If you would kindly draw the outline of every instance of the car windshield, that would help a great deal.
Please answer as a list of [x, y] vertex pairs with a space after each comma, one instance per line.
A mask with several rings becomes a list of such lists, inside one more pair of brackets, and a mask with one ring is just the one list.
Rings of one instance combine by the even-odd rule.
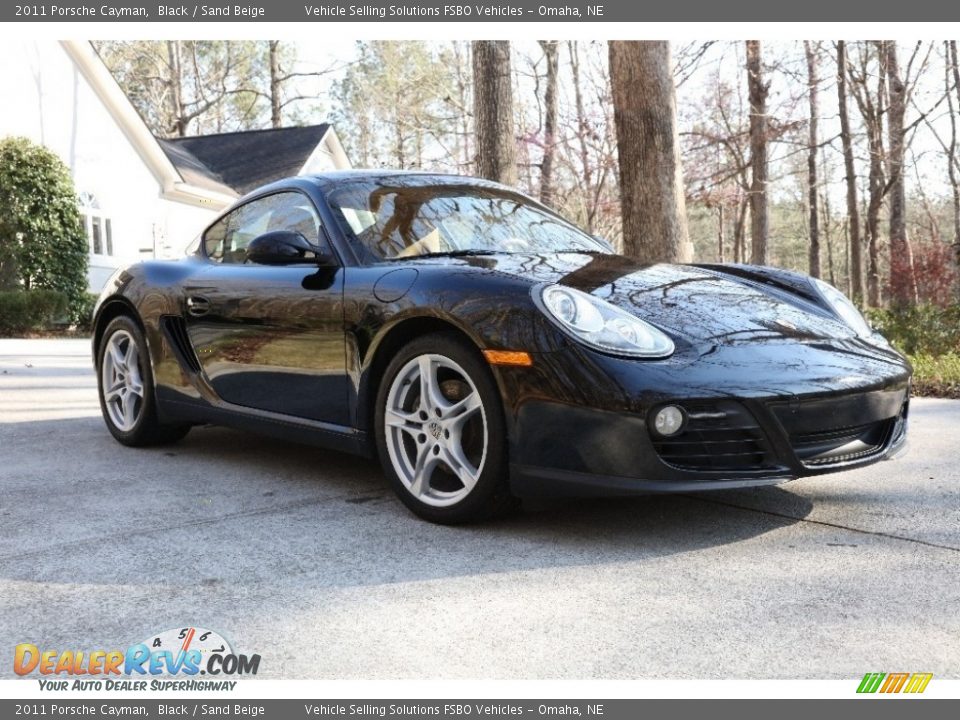
[[367, 261], [393, 260], [430, 255], [445, 255], [497, 253], [534, 253], [572, 251], [603, 252], [604, 248], [595, 240], [554, 214], [520, 195], [503, 189], [472, 184], [404, 183], [389, 181], [354, 183], [334, 189], [328, 196], [328, 202], [360, 256]]

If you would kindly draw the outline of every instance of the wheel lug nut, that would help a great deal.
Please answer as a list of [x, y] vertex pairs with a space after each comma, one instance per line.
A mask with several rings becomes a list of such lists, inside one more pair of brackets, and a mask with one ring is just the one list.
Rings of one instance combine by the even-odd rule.
[[449, 430], [444, 430], [444, 435], [445, 439], [449, 439], [450, 438], [450, 434]]
[[426, 412], [424, 411], [420, 411], [419, 416], [422, 421], [423, 421], [427, 420], [428, 416]]
[[433, 448], [433, 454], [435, 455], [439, 455], [440, 451], [440, 449], [439, 445], [435, 445]]
[[426, 435], [422, 434], [421, 434], [419, 435], [418, 436], [418, 442], [422, 444], [426, 442]]
[[440, 408], [436, 408], [435, 411], [435, 413], [438, 418], [442, 416], [442, 412], [441, 412]]

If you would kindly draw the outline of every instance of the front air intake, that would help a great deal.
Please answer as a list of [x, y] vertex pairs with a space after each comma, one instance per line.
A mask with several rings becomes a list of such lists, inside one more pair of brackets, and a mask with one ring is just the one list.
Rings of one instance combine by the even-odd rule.
[[654, 446], [664, 463], [680, 469], [702, 471], [760, 470], [770, 468], [774, 465], [766, 438], [753, 416], [741, 404], [731, 401], [684, 403], [682, 407], [686, 413], [687, 421], [681, 432], [667, 437], [653, 437]]

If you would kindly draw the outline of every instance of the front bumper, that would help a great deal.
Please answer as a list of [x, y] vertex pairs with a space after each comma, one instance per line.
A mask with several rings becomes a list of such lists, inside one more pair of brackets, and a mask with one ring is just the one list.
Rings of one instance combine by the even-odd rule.
[[[753, 357], [739, 353], [740, 365], [724, 379], [712, 372], [704, 373], [693, 363], [663, 371], [663, 365], [632, 363], [629, 371], [623, 361], [576, 350], [580, 358], [540, 358], [540, 372], [545, 375], [562, 371], [569, 378], [581, 366], [591, 379], [580, 396], [557, 397], [541, 387], [538, 393], [504, 394], [517, 399], [511, 407], [511, 485], [517, 496], [562, 495], [619, 495], [660, 492], [683, 492], [776, 484], [802, 477], [861, 467], [901, 454], [905, 450], [910, 388], [910, 368], [892, 355], [883, 363], [872, 356], [867, 364], [852, 360], [850, 353], [830, 354], [830, 372], [839, 373], [831, 382], [809, 364], [788, 368], [764, 366], [744, 367]], [[651, 429], [649, 419], [667, 403], [681, 406], [688, 422], [678, 435], [662, 439]], [[860, 368], [836, 367], [838, 356]], [[737, 359], [738, 352], [727, 352], [726, 363]], [[601, 363], [607, 372], [595, 372]]]

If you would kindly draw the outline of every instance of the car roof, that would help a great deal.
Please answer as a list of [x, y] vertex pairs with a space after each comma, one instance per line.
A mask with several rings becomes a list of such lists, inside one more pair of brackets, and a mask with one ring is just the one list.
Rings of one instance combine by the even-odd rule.
[[436, 182], [440, 184], [466, 184], [509, 189], [495, 182], [481, 178], [450, 173], [445, 173], [411, 170], [383, 169], [351, 169], [349, 170], [337, 170], [300, 176], [300, 180], [305, 178], [314, 181], [317, 185], [324, 187], [341, 182], [350, 181], [378, 181], [408, 179], [417, 182]]
[[[487, 179], [470, 176], [424, 171], [385, 169], [352, 169], [332, 171], [288, 177], [258, 188], [248, 193], [231, 206], [230, 210], [256, 197], [275, 192], [290, 189], [305, 189], [304, 185], [311, 184], [325, 195], [340, 184], [361, 182], [408, 185], [467, 186], [490, 189], [521, 196], [534, 203], [540, 204], [519, 190]], [[551, 213], [560, 217], [553, 209], [545, 208]]]

